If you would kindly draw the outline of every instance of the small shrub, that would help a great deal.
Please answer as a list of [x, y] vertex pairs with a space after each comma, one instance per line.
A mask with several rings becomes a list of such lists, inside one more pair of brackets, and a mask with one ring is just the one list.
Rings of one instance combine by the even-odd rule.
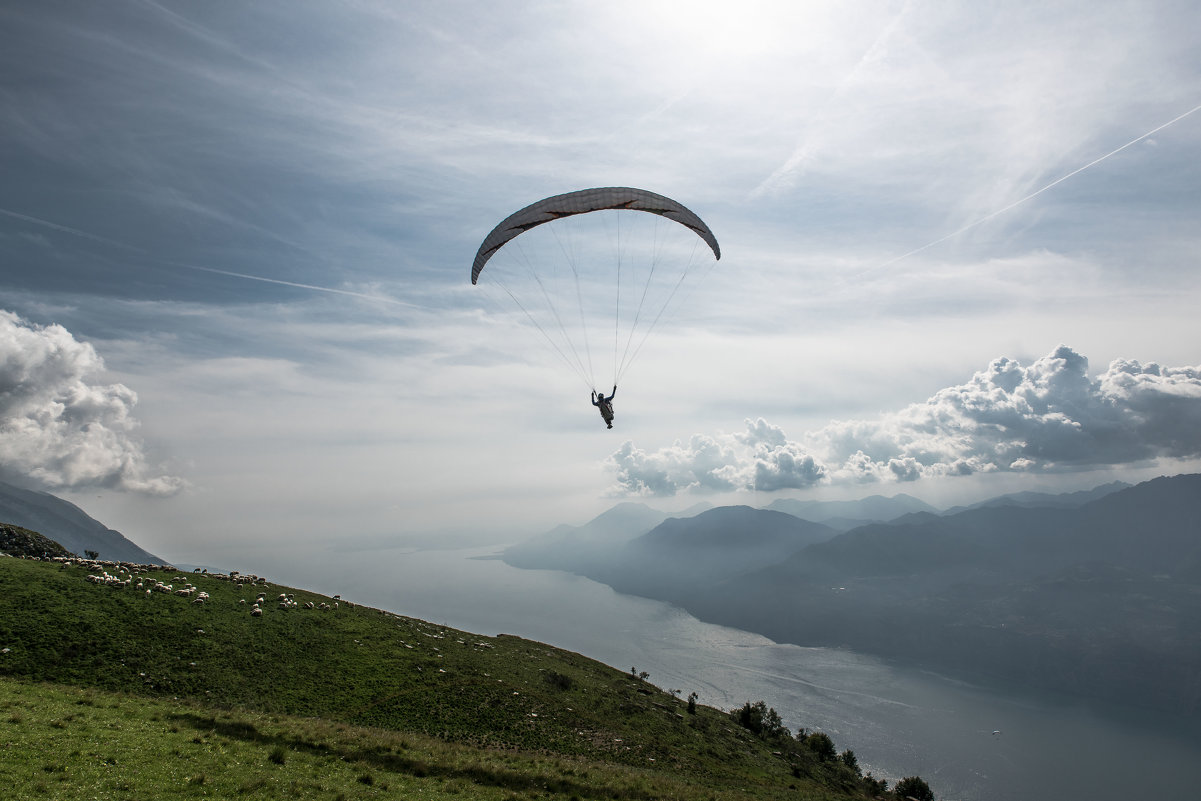
[[781, 718], [774, 708], [769, 708], [763, 700], [754, 703], [746, 702], [742, 708], [731, 712], [731, 716], [744, 728], [765, 739], [772, 739], [789, 736], [789, 730], [784, 726]]
[[863, 781], [869, 795], [882, 795], [887, 792], [888, 786], [887, 780], [882, 779], [876, 780], [869, 771], [864, 777]]
[[837, 752], [834, 743], [830, 737], [824, 733], [820, 732], [816, 732], [805, 737], [804, 743], [814, 754], [821, 762], [829, 762], [834, 761], [837, 757]]
[[573, 681], [570, 676], [554, 671], [550, 671], [544, 675], [545, 680], [554, 688], [564, 691], [570, 690], [573, 685]]
[[269, 761], [278, 765], [284, 765], [286, 758], [286, 753], [282, 746], [275, 746], [268, 756]]
[[900, 779], [894, 789], [894, 794], [901, 799], [915, 799], [915, 801], [935, 801], [935, 797], [929, 785], [917, 775]]

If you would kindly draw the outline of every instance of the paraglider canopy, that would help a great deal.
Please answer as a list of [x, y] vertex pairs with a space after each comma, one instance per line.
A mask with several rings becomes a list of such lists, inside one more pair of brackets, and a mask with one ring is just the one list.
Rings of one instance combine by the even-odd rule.
[[580, 190], [550, 197], [530, 205], [512, 214], [495, 227], [485, 239], [478, 250], [472, 266], [472, 285], [476, 284], [485, 265], [495, 252], [512, 239], [536, 226], [569, 216], [603, 210], [635, 210], [656, 214], [675, 221], [693, 230], [712, 250], [716, 259], [720, 259], [720, 247], [711, 230], [696, 214], [678, 202], [659, 194], [640, 189], [625, 187], [606, 187]]

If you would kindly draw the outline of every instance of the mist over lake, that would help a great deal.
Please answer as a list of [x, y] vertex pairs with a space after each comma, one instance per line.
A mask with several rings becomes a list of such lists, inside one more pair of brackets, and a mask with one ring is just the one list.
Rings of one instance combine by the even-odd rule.
[[621, 669], [646, 671], [658, 687], [698, 693], [701, 703], [727, 709], [760, 699], [777, 710], [792, 731], [802, 727], [828, 732], [840, 749], [852, 748], [864, 769], [891, 782], [914, 773], [926, 779], [939, 798], [981, 801], [1080, 798], [1117, 801], [1137, 797], [1183, 798], [1195, 791], [1195, 756], [1201, 746], [1201, 731], [1127, 710], [1102, 712], [1061, 698], [1007, 695], [844, 650], [779, 644], [759, 635], [702, 622], [670, 604], [616, 593], [606, 585], [563, 572], [516, 569], [493, 557], [495, 549], [464, 550], [383, 550], [342, 553], [321, 565], [308, 559], [289, 564], [274, 579], [484, 635], [513, 634], [576, 651]]

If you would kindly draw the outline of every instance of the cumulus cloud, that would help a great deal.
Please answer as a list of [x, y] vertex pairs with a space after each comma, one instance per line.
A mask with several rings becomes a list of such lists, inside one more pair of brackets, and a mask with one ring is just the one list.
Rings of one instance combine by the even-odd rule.
[[34, 326], [12, 313], [0, 310], [0, 474], [53, 489], [102, 487], [169, 496], [183, 487], [182, 479], [166, 475], [152, 476], [136, 433], [138, 423], [131, 414], [138, 396], [123, 384], [92, 384], [86, 379], [103, 370], [103, 362], [90, 344], [79, 342], [62, 325]]
[[730, 489], [768, 491], [832, 483], [853, 484], [914, 481], [927, 477], [1002, 471], [1051, 471], [1130, 463], [1162, 457], [1189, 458], [1201, 456], [1201, 367], [1170, 367], [1116, 359], [1098, 378], [1089, 377], [1087, 359], [1064, 345], [1026, 367], [1009, 358], [998, 358], [963, 384], [941, 390], [927, 400], [873, 420], [836, 421], [791, 440], [781, 428], [762, 419], [747, 420], [745, 432], [695, 437], [651, 453], [627, 443], [608, 459], [621, 494], [660, 495]]

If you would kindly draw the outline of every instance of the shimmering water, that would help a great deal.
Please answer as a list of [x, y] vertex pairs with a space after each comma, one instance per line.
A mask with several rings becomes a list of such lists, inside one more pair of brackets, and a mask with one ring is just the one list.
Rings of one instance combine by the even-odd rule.
[[853, 749], [863, 769], [891, 781], [915, 773], [927, 780], [940, 798], [983, 801], [1179, 799], [1196, 797], [1196, 756], [1201, 753], [1201, 731], [1166, 730], [1162, 723], [1101, 713], [1051, 698], [1004, 696], [930, 673], [899, 667], [849, 651], [778, 644], [758, 635], [701, 622], [681, 610], [659, 602], [619, 594], [602, 584], [561, 572], [516, 570], [482, 551], [379, 551], [340, 555], [310, 576], [302, 563], [289, 570], [288, 582], [478, 634], [514, 634], [578, 652], [620, 669], [646, 671], [659, 687], [699, 693], [701, 703], [726, 709], [762, 699], [777, 710], [790, 728], [804, 727], [828, 732], [839, 749]]

